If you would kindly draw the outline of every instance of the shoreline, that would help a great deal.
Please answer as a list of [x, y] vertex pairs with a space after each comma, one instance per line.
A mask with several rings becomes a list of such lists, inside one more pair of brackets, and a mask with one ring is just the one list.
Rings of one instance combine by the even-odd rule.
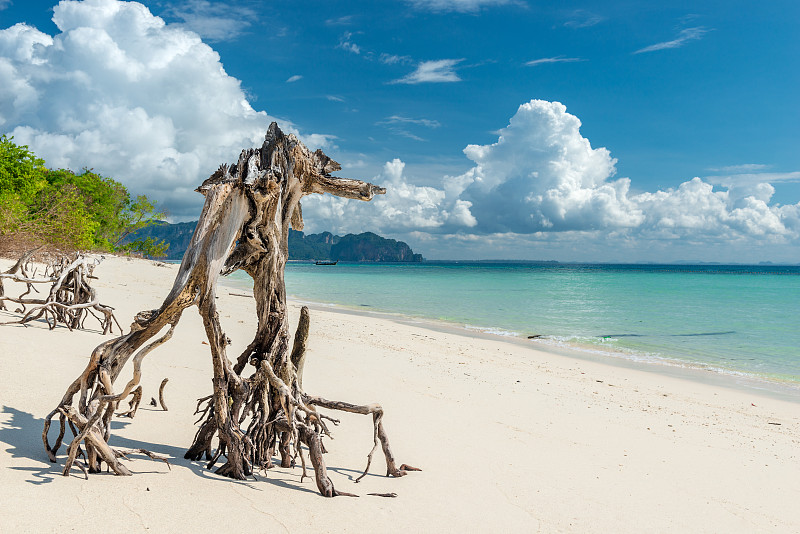
[[[613, 366], [640, 370], [646, 372], [749, 392], [800, 404], [800, 381], [784, 380], [754, 373], [671, 358], [659, 354], [648, 355], [628, 349], [603, 348], [593, 345], [561, 340], [546, 336], [536, 339], [527, 338], [522, 334], [497, 328], [457, 324], [453, 322], [340, 304], [316, 301], [290, 295], [287, 300], [302, 305], [306, 305], [311, 309], [364, 317], [385, 319], [408, 325], [421, 327], [436, 332], [446, 332], [469, 337], [476, 337], [514, 344], [536, 351], [546, 352], [555, 355], [586, 360]], [[240, 281], [220, 278], [220, 285], [245, 290], [252, 294], [252, 289], [242, 287]]]
[[[378, 455], [367, 477], [356, 484], [374, 440], [371, 418], [343, 413], [333, 441], [326, 440], [326, 463], [336, 488], [362, 497], [323, 499], [308, 478], [301, 482], [301, 469], [275, 468], [244, 481], [227, 480], [182, 456], [196, 433], [196, 400], [211, 389], [211, 360], [200, 315], [187, 309], [170, 342], [154, 350], [142, 363], [144, 400], [134, 420], [115, 418], [110, 444], [169, 455], [171, 467], [136, 456], [125, 463], [135, 475], [122, 478], [103, 472], [84, 480], [80, 471], [63, 478], [64, 448], [51, 465], [41, 443], [42, 422], [98, 345], [113, 338], [94, 331], [48, 330], [43, 323], [0, 326], [0, 495], [7, 508], [2, 525], [10, 531], [63, 531], [78, 526], [87, 532], [191, 531], [207, 528], [208, 517], [226, 517], [225, 530], [244, 531], [257, 522], [267, 531], [312, 532], [433, 532], [644, 532], [788, 532], [800, 529], [799, 416], [796, 403], [744, 391], [546, 351], [494, 336], [432, 329], [423, 325], [314, 307], [303, 384], [308, 393], [359, 404], [377, 402], [384, 408], [384, 424], [397, 460], [424, 469], [399, 479], [386, 478]], [[159, 306], [172, 284], [178, 267], [110, 256], [95, 269], [99, 301], [112, 306], [125, 331], [135, 313]], [[217, 306], [224, 329], [232, 341], [227, 354], [232, 359], [248, 345], [255, 330], [254, 299], [238, 296], [251, 291], [220, 284]], [[169, 412], [144, 405], [166, 376]], [[48, 502], [49, 515], [45, 520], [30, 512], [30, 502]], [[288, 302], [290, 332], [294, 331], [302, 302]], [[369, 493], [397, 493], [390, 500]], [[117, 384], [131, 377], [126, 367]]]

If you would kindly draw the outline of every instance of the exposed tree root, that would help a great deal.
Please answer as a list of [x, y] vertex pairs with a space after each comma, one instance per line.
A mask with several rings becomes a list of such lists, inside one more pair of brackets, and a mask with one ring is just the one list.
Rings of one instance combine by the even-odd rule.
[[[196, 461], [203, 460], [220, 475], [242, 480], [253, 475], [254, 470], [271, 468], [277, 455], [284, 467], [294, 466], [298, 456], [306, 478], [305, 446], [314, 471], [315, 482], [322, 496], [355, 496], [336, 490], [326, 471], [322, 438], [330, 435], [327, 424], [339, 422], [318, 412], [319, 407], [373, 416], [374, 440], [363, 476], [367, 473], [375, 450], [381, 445], [387, 464], [387, 475], [399, 477], [416, 468], [396, 465], [383, 424], [383, 410], [377, 403], [362, 406], [306, 395], [302, 384], [309, 327], [308, 309], [303, 308], [291, 351], [284, 280], [290, 227], [300, 231], [303, 226], [300, 198], [311, 193], [327, 193], [346, 198], [368, 200], [386, 190], [368, 183], [330, 176], [341, 167], [319, 150], [312, 153], [292, 135], [285, 136], [273, 122], [260, 149], [243, 150], [236, 165], [224, 165], [198, 188], [207, 200], [171, 291], [159, 309], [138, 313], [129, 333], [96, 347], [84, 372], [68, 387], [58, 406], [46, 417], [42, 439], [50, 460], [55, 461], [68, 422], [76, 436], [68, 446], [64, 474], [78, 464], [77, 454], [85, 456], [89, 474], [98, 470], [103, 461], [118, 475], [131, 474], [118, 460], [128, 453], [108, 448], [111, 418], [118, 402], [137, 390], [126, 414], [132, 417], [141, 398], [141, 359], [169, 339], [185, 308], [196, 305], [203, 321], [213, 366], [212, 394], [197, 401], [198, 431], [184, 457]], [[229, 341], [221, 326], [215, 300], [216, 284], [219, 274], [229, 274], [240, 268], [253, 277], [258, 324], [254, 339], [233, 363], [226, 354]], [[113, 384], [130, 358], [134, 361], [133, 377], [118, 395], [113, 393]], [[53, 447], [49, 445], [48, 432], [54, 416], [59, 415], [60, 431]], [[167, 409], [163, 399], [164, 379], [159, 394], [163, 410]], [[146, 451], [136, 450], [155, 459], [166, 460]], [[145, 345], [167, 327], [165, 335]]]
[[129, 409], [125, 412], [117, 414], [120, 417], [125, 417], [134, 418], [136, 412], [141, 402], [143, 391], [141, 385], [131, 392], [132, 397], [129, 401]]
[[164, 378], [160, 385], [158, 394], [159, 396], [159, 402], [161, 407], [164, 411], [168, 411], [167, 405], [166, 405], [164, 397], [164, 389], [169, 379], [168, 378]]
[[[4, 277], [18, 282], [18, 278], [27, 279], [33, 277], [29, 272], [31, 267], [29, 261], [33, 255], [45, 246], [41, 245], [24, 253], [10, 269], [0, 274], [0, 310], [6, 310], [5, 301], [10, 299], [5, 297], [3, 281]], [[25, 282], [27, 286], [25, 293], [22, 294], [23, 297], [35, 289], [31, 282]], [[19, 271], [20, 275], [16, 275]]]
[[[84, 328], [85, 319], [90, 315], [99, 321], [104, 335], [112, 332], [114, 323], [122, 331], [121, 327], [114, 316], [112, 307], [99, 303], [95, 290], [89, 284], [95, 266], [102, 261], [102, 257], [88, 257], [77, 254], [71, 261], [64, 258], [47, 266], [43, 277], [39, 278], [29, 272], [28, 260], [39, 248], [25, 253], [12, 268], [0, 275], [0, 309], [5, 309], [5, 302], [12, 302], [22, 305], [16, 311], [24, 316], [18, 320], [0, 324], [24, 324], [43, 317], [52, 330], [60, 323], [71, 330]], [[19, 297], [5, 297], [2, 279], [26, 284], [26, 291]], [[36, 290], [35, 284], [52, 284], [48, 296], [44, 298], [27, 298], [28, 294]]]

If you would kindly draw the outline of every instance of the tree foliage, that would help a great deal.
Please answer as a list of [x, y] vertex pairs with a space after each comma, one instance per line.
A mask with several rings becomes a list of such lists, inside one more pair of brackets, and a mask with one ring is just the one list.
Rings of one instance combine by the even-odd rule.
[[143, 195], [132, 197], [124, 186], [111, 178], [102, 176], [86, 168], [79, 174], [67, 169], [49, 170], [42, 159], [35, 156], [26, 146], [14, 144], [13, 139], [3, 134], [0, 138], [0, 235], [26, 235], [43, 242], [68, 249], [135, 252], [151, 256], [163, 256], [168, 245], [151, 239], [131, 242], [121, 248], [120, 241], [129, 234], [165, 217], [157, 211], [154, 202]]

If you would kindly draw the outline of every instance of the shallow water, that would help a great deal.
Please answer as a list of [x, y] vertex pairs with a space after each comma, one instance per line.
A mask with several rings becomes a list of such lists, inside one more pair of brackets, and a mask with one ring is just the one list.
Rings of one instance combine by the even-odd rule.
[[[340, 263], [334, 266], [318, 266], [308, 263], [289, 263], [286, 269], [287, 294], [297, 299], [435, 320], [497, 334], [523, 337], [537, 335], [537, 343], [563, 345], [633, 360], [653, 361], [800, 384], [800, 267], [731, 266], [597, 265], [510, 263], [427, 262], [419, 264]], [[247, 285], [251, 283], [245, 274], [235, 273], [231, 282]]]

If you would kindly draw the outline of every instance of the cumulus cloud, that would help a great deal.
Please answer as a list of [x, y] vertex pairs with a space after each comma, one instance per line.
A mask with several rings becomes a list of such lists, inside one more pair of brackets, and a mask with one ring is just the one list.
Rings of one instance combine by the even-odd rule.
[[476, 12], [485, 7], [513, 4], [519, 4], [518, 0], [406, 0], [409, 4], [418, 9], [436, 12], [460, 12], [465, 13], [472, 12]]
[[457, 235], [460, 243], [481, 237], [491, 240], [503, 236], [530, 236], [540, 241], [567, 240], [586, 241], [602, 235], [624, 244], [647, 242], [698, 243], [782, 243], [800, 240], [800, 204], [782, 206], [770, 203], [775, 189], [765, 181], [741, 181], [722, 188], [696, 177], [674, 188], [655, 192], [631, 193], [631, 179], [616, 177], [616, 161], [605, 147], [596, 148], [580, 133], [581, 121], [558, 102], [533, 100], [520, 106], [494, 144], [466, 146], [464, 153], [476, 165], [459, 176], [445, 176], [437, 186], [420, 186], [404, 173], [404, 163], [396, 158], [373, 181], [387, 187], [387, 194], [364, 206], [331, 197], [310, 199], [307, 211], [324, 228], [333, 228], [344, 233], [370, 228], [389, 233], [412, 235], [419, 242], [438, 234], [441, 243]]
[[686, 28], [680, 31], [679, 35], [674, 39], [669, 41], [661, 42], [651, 45], [635, 51], [634, 54], [647, 53], [661, 50], [677, 48], [681, 47], [689, 42], [700, 39], [711, 30], [701, 27], [695, 27], [691, 28]]
[[386, 233], [402, 233], [414, 231], [439, 232], [461, 228], [470, 228], [477, 223], [469, 211], [470, 203], [460, 199], [448, 198], [448, 192], [434, 187], [414, 185], [404, 173], [405, 163], [396, 158], [385, 164], [381, 173], [373, 178], [372, 182], [387, 188], [387, 194], [375, 197], [367, 204], [328, 195], [311, 195], [303, 200], [304, 213], [314, 215], [305, 217], [307, 222], [314, 221], [308, 229], [315, 231], [326, 229], [337, 233], [362, 232], [367, 228]]
[[472, 211], [484, 231], [527, 233], [539, 231], [592, 230], [603, 228], [635, 226], [641, 222], [642, 214], [626, 199], [631, 182], [627, 179], [609, 180], [616, 172], [616, 161], [605, 148], [592, 148], [588, 140], [579, 133], [581, 122], [560, 103], [535, 100], [521, 106], [506, 128], [502, 129], [497, 143], [482, 146], [470, 145], [463, 152], [477, 165], [459, 179], [464, 188], [460, 196], [473, 204]]
[[304, 77], [301, 75], [291, 75], [286, 81], [286, 83], [292, 83], [300, 80]]
[[455, 71], [455, 66], [464, 59], [440, 59], [442, 60], [423, 61], [418, 65], [416, 70], [402, 78], [391, 83], [407, 84], [430, 83], [455, 82], [461, 81], [461, 79]]
[[[85, 166], [122, 181], [133, 193], [148, 193], [177, 217], [195, 217], [203, 198], [191, 191], [221, 163], [234, 160], [243, 147], [259, 145], [272, 117], [251, 107], [237, 79], [227, 75], [216, 52], [195, 33], [177, 25], [167, 24], [140, 3], [111, 0], [61, 1], [54, 9], [53, 19], [60, 32], [52, 36], [22, 23], [0, 31], [0, 74], [4, 90], [0, 91], [0, 128], [44, 158], [50, 166], [79, 170]], [[323, 135], [301, 136], [311, 146], [324, 146], [332, 138]], [[292, 124], [278, 120], [285, 131], [298, 132]]]
[[482, 146], [469, 145], [464, 153], [478, 165], [459, 178], [463, 191], [457, 196], [472, 203], [471, 210], [477, 221], [476, 229], [488, 232], [506, 232], [523, 233], [603, 230], [623, 233], [641, 238], [734, 240], [752, 238], [767, 238], [778, 241], [798, 238], [796, 222], [800, 204], [784, 207], [769, 204], [775, 189], [766, 181], [743, 183], [719, 190], [697, 177], [673, 189], [651, 193], [631, 194], [629, 178], [614, 179], [616, 161], [605, 148], [592, 148], [589, 141], [580, 134], [580, 121], [560, 103], [534, 100], [521, 106], [495, 144]]

